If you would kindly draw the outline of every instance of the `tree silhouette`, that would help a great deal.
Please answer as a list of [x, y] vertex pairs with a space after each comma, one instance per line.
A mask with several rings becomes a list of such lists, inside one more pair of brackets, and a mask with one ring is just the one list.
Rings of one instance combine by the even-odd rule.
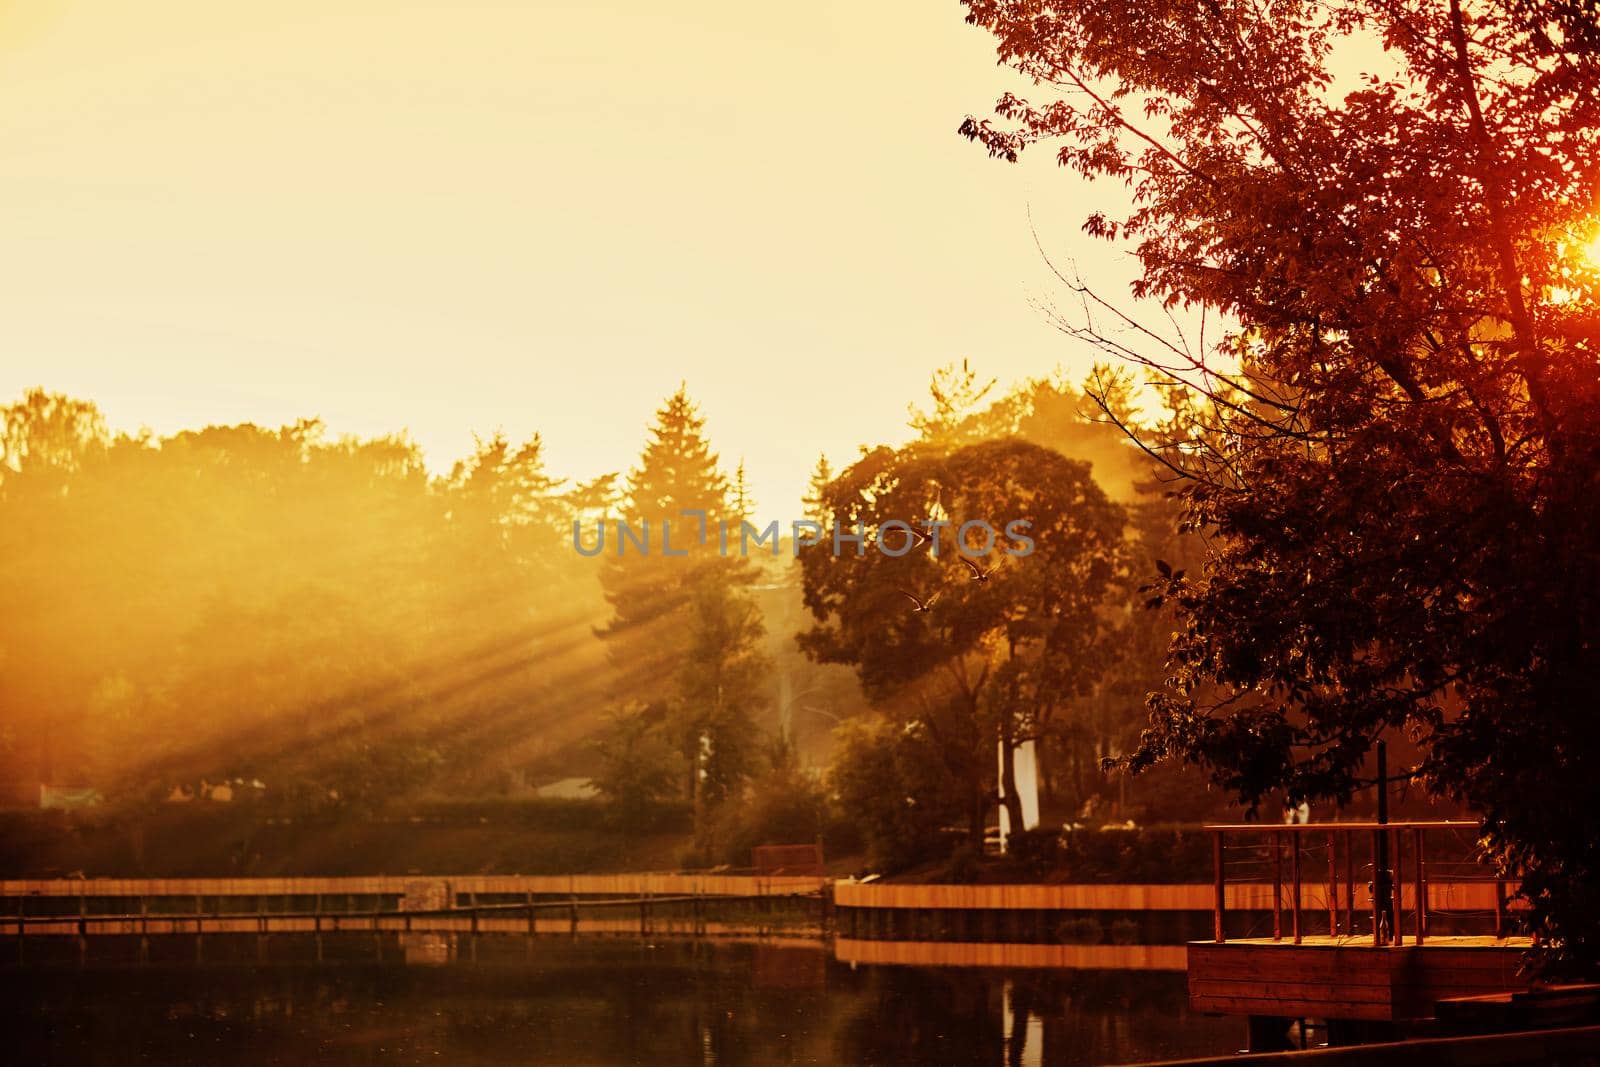
[[[1059, 94], [1038, 102], [1004, 95], [992, 120], [967, 119], [962, 131], [1005, 159], [1046, 141], [1066, 167], [1130, 184], [1133, 205], [1121, 218], [1097, 211], [1085, 222], [1089, 233], [1132, 245], [1142, 269], [1133, 293], [1212, 331], [1158, 329], [1063, 271], [1083, 314], [1063, 316], [1062, 327], [1112, 357], [1132, 360], [1167, 394], [1169, 416], [1134, 432], [1182, 486], [1186, 525], [1211, 536], [1203, 574], [1167, 575], [1158, 596], [1184, 613], [1185, 628], [1173, 647], [1176, 686], [1157, 695], [1137, 767], [1166, 756], [1195, 760], [1251, 804], [1275, 789], [1343, 801], [1366, 783], [1365, 756], [1382, 733], [1403, 731], [1421, 743], [1422, 761], [1407, 772], [1477, 808], [1499, 862], [1522, 877], [1534, 921], [1559, 959], [1585, 969], [1600, 956], [1600, 818], [1589, 766], [1600, 753], [1600, 721], [1587, 711], [1600, 657], [1600, 474], [1600, 268], [1580, 250], [1594, 236], [1600, 184], [1600, 41], [1590, 5], [1566, 3], [1297, 4], [967, 1], [968, 20], [994, 33], [1001, 59]], [[1382, 43], [1385, 69], [1352, 71], [1349, 57]]]
[[[659, 411], [638, 466], [628, 476], [624, 521], [651, 539], [648, 553], [620, 545], [602, 564], [600, 579], [614, 616], [601, 632], [610, 647], [618, 701], [644, 706], [641, 712], [669, 733], [687, 771], [686, 794], [695, 806], [698, 828], [704, 833], [710, 810], [734, 794], [751, 770], [750, 760], [756, 750], [753, 714], [765, 702], [764, 683], [771, 664], [759, 646], [764, 626], [747, 589], [756, 573], [738, 554], [739, 523], [749, 496], [741, 490], [737, 501], [704, 434], [704, 421], [681, 386]], [[729, 555], [722, 554], [724, 524], [729, 528]]]
[[[1015, 743], [1038, 735], [1057, 708], [1092, 685], [1107, 659], [1100, 605], [1121, 569], [1123, 512], [1094, 483], [1087, 464], [1022, 441], [1001, 439], [946, 451], [930, 443], [871, 451], [829, 483], [824, 496], [833, 528], [860, 532], [872, 548], [835, 557], [826, 544], [801, 552], [806, 603], [817, 623], [800, 637], [802, 647], [822, 661], [853, 664], [869, 698], [932, 734], [966, 800], [971, 835], [981, 841], [995, 742], [1001, 743], [1005, 796], [1015, 825], [1022, 825], [1010, 756]], [[1020, 543], [1004, 539], [985, 555], [977, 527], [958, 540], [964, 523], [984, 520], [999, 529], [1015, 519], [1028, 520], [1032, 554], [1008, 556], [1003, 549], [1023, 550]], [[925, 518], [950, 523], [933, 541], [916, 540], [892, 522], [911, 523]]]

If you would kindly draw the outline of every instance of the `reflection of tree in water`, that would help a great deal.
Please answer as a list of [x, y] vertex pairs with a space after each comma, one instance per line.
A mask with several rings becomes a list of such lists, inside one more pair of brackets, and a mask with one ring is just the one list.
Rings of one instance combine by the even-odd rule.
[[1183, 975], [1130, 972], [1012, 972], [947, 969], [883, 968], [863, 975], [863, 993], [842, 1033], [841, 1063], [924, 1064], [1066, 1065], [1232, 1051], [1237, 1028], [1231, 1020], [1190, 1017]]
[[848, 1052], [840, 1058], [844, 1061], [890, 1064], [1000, 1064], [1004, 1043], [999, 975], [953, 969], [884, 968], [870, 973], [870, 987], [857, 1005], [857, 1012], [840, 1034]]
[[[289, 1063], [308, 1058], [331, 1064], [370, 1064], [380, 1049], [385, 1062], [445, 1062], [466, 1067], [536, 1063], [639, 1064], [831, 1063], [837, 1005], [830, 1004], [822, 946], [788, 950], [755, 968], [758, 946], [663, 941], [655, 944], [483, 937], [472, 963], [461, 944], [455, 963], [426, 967], [372, 963], [370, 936], [325, 937], [326, 963], [289, 937], [271, 939], [272, 964], [254, 966], [254, 938], [207, 938], [207, 964], [194, 965], [192, 938], [156, 939], [170, 961], [141, 967], [0, 969], [0, 990], [17, 1022], [9, 1038], [20, 1063], [119, 1063], [140, 1059], [174, 1065], [228, 1063], [233, 1067]], [[351, 959], [352, 945], [369, 955]], [[388, 959], [402, 959], [398, 943]]]

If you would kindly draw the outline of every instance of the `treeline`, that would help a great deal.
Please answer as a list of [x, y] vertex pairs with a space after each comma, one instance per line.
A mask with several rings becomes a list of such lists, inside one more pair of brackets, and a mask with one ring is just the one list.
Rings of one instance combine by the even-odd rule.
[[168, 436], [112, 434], [93, 403], [35, 390], [2, 410], [4, 459], [0, 467], [0, 774], [24, 800], [42, 783], [96, 788], [114, 804], [159, 802], [226, 782], [234, 800], [294, 810], [378, 808], [403, 798], [514, 795], [552, 778], [593, 777], [624, 826], [692, 813], [704, 859], [729, 857], [762, 838], [807, 840], [841, 823], [886, 862], [908, 862], [946, 845], [951, 824], [976, 832], [1007, 766], [996, 768], [995, 740], [1039, 743], [1047, 807], [1073, 816], [1093, 800], [1105, 814], [1159, 818], [1179, 813], [1159, 780], [1128, 787], [1102, 774], [1101, 760], [1125, 751], [1144, 719], [1144, 693], [1159, 680], [1169, 621], [1140, 607], [1139, 587], [1157, 558], [1182, 567], [1187, 549], [1155, 471], [1115, 431], [1087, 417], [1080, 394], [1056, 381], [1030, 381], [998, 397], [965, 366], [939, 372], [909, 446], [869, 448], [842, 472], [819, 462], [804, 518], [859, 523], [956, 515], [981, 506], [993, 520], [1030, 519], [1039, 550], [979, 579], [956, 552], [836, 558], [829, 552], [722, 555], [711, 537], [682, 556], [574, 552], [573, 522], [660, 523], [704, 510], [709, 525], [758, 519], [741, 468], [728, 472], [684, 390], [664, 402], [634, 469], [576, 485], [545, 469], [540, 440], [485, 439], [446, 475], [432, 475], [407, 437], [333, 438], [314, 420], [278, 429], [220, 425]]
[[93, 786], [112, 799], [155, 798], [225, 782], [241, 801], [257, 791], [294, 806], [372, 802], [421, 787], [500, 788], [531, 759], [582, 734], [577, 712], [601, 700], [592, 627], [604, 614], [591, 573], [564, 548], [564, 524], [583, 496], [546, 475], [538, 437], [519, 445], [494, 436], [442, 478], [428, 475], [417, 447], [403, 437], [333, 440], [311, 420], [271, 431], [248, 425], [207, 428], [166, 437], [111, 435], [92, 403], [34, 391], [4, 411], [5, 462], [0, 482], [0, 598], [7, 606], [0, 652], [4, 777], [12, 783]]

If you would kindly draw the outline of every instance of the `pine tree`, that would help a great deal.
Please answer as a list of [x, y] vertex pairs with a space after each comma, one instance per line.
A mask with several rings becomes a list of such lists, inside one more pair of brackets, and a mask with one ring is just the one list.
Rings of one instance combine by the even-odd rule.
[[755, 505], [747, 484], [745, 463], [742, 457], [735, 471], [732, 501], [733, 514], [729, 522], [748, 520], [753, 513]]
[[[682, 616], [688, 601], [684, 578], [716, 551], [716, 525], [728, 510], [728, 483], [704, 434], [704, 422], [682, 386], [659, 411], [638, 466], [629, 473], [620, 518], [609, 521], [600, 581], [614, 616], [600, 635], [614, 642], [612, 657], [619, 670], [620, 697], [647, 705], [666, 702], [682, 646]], [[623, 524], [644, 540], [642, 549], [623, 539]], [[684, 511], [704, 512], [703, 526]], [[669, 536], [672, 552], [687, 551], [687, 557], [667, 556]]]
[[[753, 716], [770, 666], [758, 650], [763, 624], [747, 589], [755, 572], [738, 554], [738, 524], [750, 506], [742, 463], [733, 486], [722, 473], [704, 432], [704, 422], [682, 386], [658, 412], [639, 465], [629, 474], [624, 519], [641, 538], [648, 538], [648, 553], [617, 540], [617, 527], [611, 526], [600, 580], [614, 616], [600, 635], [611, 643], [619, 701], [642, 706], [684, 756], [689, 769], [686, 790], [700, 820], [707, 808], [736, 792], [753, 747]], [[727, 523], [727, 556], [722, 555], [722, 524]], [[704, 512], [703, 522], [685, 511]]]
[[806, 518], [822, 524], [825, 519], [825, 503], [827, 486], [833, 480], [835, 473], [826, 455], [821, 453], [810, 477], [807, 492], [802, 502]]

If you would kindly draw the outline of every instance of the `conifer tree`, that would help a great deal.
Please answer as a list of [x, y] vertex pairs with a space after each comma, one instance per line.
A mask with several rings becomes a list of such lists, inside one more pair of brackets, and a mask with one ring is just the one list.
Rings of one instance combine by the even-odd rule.
[[682, 751], [689, 772], [685, 792], [695, 806], [699, 826], [710, 808], [738, 791], [755, 750], [753, 718], [771, 665], [759, 648], [764, 627], [747, 589], [755, 574], [739, 555], [739, 522], [750, 506], [741, 463], [736, 482], [730, 486], [705, 435], [703, 419], [682, 386], [659, 411], [638, 466], [629, 474], [623, 520], [648, 548], [643, 551], [613, 528], [600, 578], [614, 617], [600, 634], [611, 643], [619, 700], [635, 706]]
[[836, 474], [825, 454], [820, 454], [810, 477], [806, 495], [801, 499], [806, 518], [822, 523], [825, 510], [826, 489]]

